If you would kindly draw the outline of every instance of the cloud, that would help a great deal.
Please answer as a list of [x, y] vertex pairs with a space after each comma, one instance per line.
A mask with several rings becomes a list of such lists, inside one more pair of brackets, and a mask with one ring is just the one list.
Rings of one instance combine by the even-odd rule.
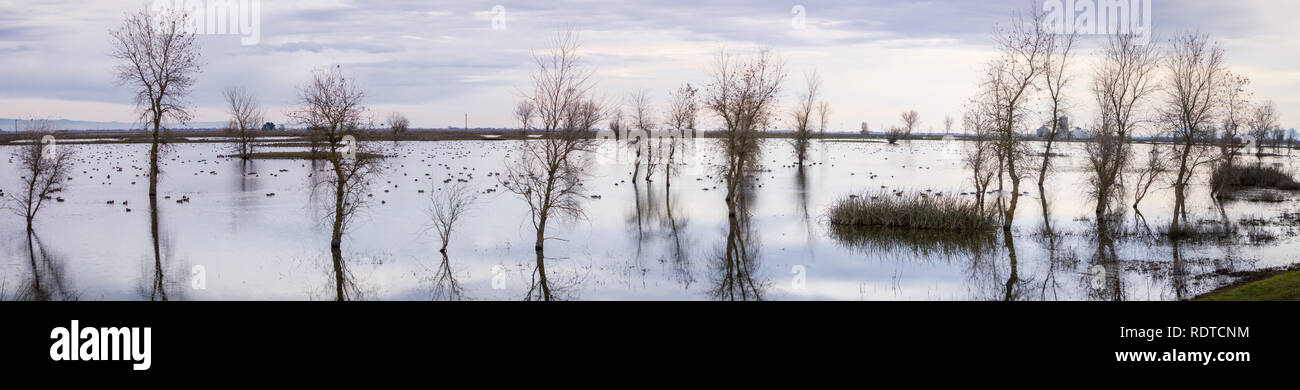
[[[945, 114], [958, 117], [992, 48], [989, 32], [1012, 13], [1033, 3], [1022, 0], [984, 1], [942, 0], [920, 1], [713, 1], [669, 0], [649, 2], [580, 0], [536, 1], [436, 1], [262, 0], [260, 44], [244, 47], [237, 36], [202, 36], [204, 70], [190, 100], [199, 108], [201, 122], [221, 119], [220, 89], [242, 84], [256, 90], [275, 115], [294, 102], [295, 86], [307, 79], [314, 68], [339, 64], [366, 85], [376, 112], [405, 109], [417, 127], [460, 123], [467, 112], [475, 126], [510, 126], [510, 109], [519, 89], [527, 85], [532, 50], [542, 48], [548, 33], [561, 26], [576, 26], [582, 31], [587, 62], [596, 67], [602, 93], [616, 102], [629, 91], [649, 87], [658, 99], [683, 81], [703, 86], [710, 57], [721, 45], [734, 48], [771, 47], [787, 60], [792, 92], [802, 73], [816, 67], [827, 81], [827, 97], [835, 108], [832, 124], [853, 130], [864, 120], [876, 127], [895, 121], [899, 111], [915, 108], [938, 123]], [[148, 3], [140, 0], [0, 2], [0, 98], [23, 102], [66, 102], [54, 109], [75, 120], [132, 120], [128, 93], [113, 83], [107, 33], [124, 15]], [[1285, 118], [1300, 118], [1300, 76], [1293, 70], [1300, 47], [1293, 39], [1288, 18], [1300, 9], [1294, 2], [1193, 0], [1174, 3], [1155, 0], [1154, 24], [1162, 36], [1190, 28], [1209, 33], [1224, 43], [1235, 67], [1256, 79], [1258, 96], [1277, 100]], [[793, 6], [802, 5], [807, 28], [792, 29]], [[503, 5], [506, 30], [492, 29], [495, 5]], [[13, 107], [2, 107], [0, 117], [33, 114]], [[1075, 100], [1087, 103], [1085, 77], [1081, 77]], [[118, 105], [119, 111], [104, 110], [102, 105]], [[30, 103], [23, 110], [41, 110]]]

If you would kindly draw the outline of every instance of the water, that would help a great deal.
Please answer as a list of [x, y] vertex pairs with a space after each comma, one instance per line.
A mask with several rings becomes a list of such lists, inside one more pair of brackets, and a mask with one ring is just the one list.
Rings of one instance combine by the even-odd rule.
[[[886, 188], [958, 195], [969, 187], [959, 160], [960, 141], [913, 141], [902, 146], [859, 142], [814, 142], [804, 173], [789, 165], [791, 147], [783, 140], [766, 140], [748, 208], [733, 225], [712, 167], [718, 153], [711, 140], [700, 140], [700, 172], [683, 171], [667, 188], [660, 168], [653, 183], [630, 181], [630, 160], [594, 159], [586, 191], [601, 198], [585, 200], [585, 217], [553, 224], [545, 251], [547, 281], [557, 298], [583, 300], [697, 300], [720, 299], [807, 300], [1164, 300], [1191, 298], [1233, 280], [1233, 273], [1296, 263], [1295, 224], [1278, 220], [1283, 213], [1296, 213], [1295, 193], [1279, 203], [1231, 201], [1222, 208], [1229, 221], [1266, 220], [1265, 226], [1244, 228], [1234, 239], [1181, 242], [1131, 235], [1100, 241], [1094, 229], [1092, 202], [1086, 195], [1081, 144], [1064, 143], [1047, 188], [1049, 234], [1044, 234], [1044, 210], [1036, 186], [1027, 180], [1012, 236], [970, 240], [883, 232], [834, 232], [821, 216], [840, 196]], [[519, 141], [376, 142], [390, 154], [384, 173], [372, 180], [370, 201], [344, 237], [341, 273], [332, 262], [326, 190], [312, 196], [311, 162], [296, 160], [239, 161], [220, 157], [229, 146], [216, 143], [176, 144], [166, 155], [157, 210], [157, 256], [147, 190], [147, 144], [75, 145], [80, 161], [60, 203], [51, 203], [38, 215], [31, 253], [21, 217], [8, 215], [0, 227], [0, 285], [6, 299], [30, 298], [35, 284], [52, 299], [109, 300], [334, 300], [338, 273], [355, 292], [350, 298], [377, 300], [519, 300], [536, 284], [534, 238], [525, 202], [500, 188], [496, 177]], [[430, 227], [430, 198], [447, 178], [464, 178], [481, 190], [491, 189], [456, 228], [445, 258]], [[1173, 192], [1163, 183], [1142, 203], [1142, 219], [1130, 211], [1124, 218], [1126, 232], [1169, 224]], [[1193, 222], [1211, 226], [1222, 218], [1219, 207], [1209, 199], [1202, 170], [1188, 203]], [[11, 160], [0, 174], [0, 189], [17, 192], [20, 173]], [[1295, 173], [1294, 157], [1265, 157]], [[744, 250], [727, 257], [728, 241]], [[0, 146], [6, 156], [18, 146]]]

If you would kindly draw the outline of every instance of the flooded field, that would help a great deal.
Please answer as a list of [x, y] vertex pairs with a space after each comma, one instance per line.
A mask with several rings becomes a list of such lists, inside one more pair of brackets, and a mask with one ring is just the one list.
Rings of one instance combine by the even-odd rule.
[[[1192, 221], [1201, 226], [1234, 226], [1232, 233], [1213, 239], [1172, 241], [1156, 233], [1171, 220], [1172, 192], [1164, 182], [1143, 201], [1139, 214], [1129, 209], [1117, 231], [1098, 235], [1087, 191], [1081, 144], [1065, 143], [1043, 195], [1027, 179], [1011, 237], [946, 237], [912, 232], [834, 229], [825, 221], [824, 212], [838, 198], [885, 189], [959, 197], [971, 189], [958, 152], [963, 141], [912, 141], [896, 146], [875, 142], [813, 141], [809, 167], [790, 166], [790, 146], [785, 140], [763, 140], [762, 166], [753, 171], [747, 210], [731, 220], [712, 165], [718, 153], [712, 139], [697, 143], [699, 169], [684, 169], [667, 181], [658, 170], [653, 182], [630, 180], [631, 162], [604, 154], [589, 159], [593, 175], [585, 181], [584, 217], [554, 224], [545, 250], [547, 282], [558, 299], [587, 300], [1171, 300], [1192, 298], [1227, 283], [1243, 272], [1295, 263], [1300, 212], [1293, 191], [1215, 204], [1206, 190], [1208, 171], [1200, 171], [1188, 204]], [[520, 141], [486, 141], [372, 142], [390, 157], [371, 184], [367, 202], [343, 239], [341, 262], [333, 261], [326, 195], [312, 193], [314, 164], [305, 160], [241, 160], [221, 157], [229, 147], [221, 143], [181, 143], [167, 152], [155, 208], [147, 198], [147, 144], [67, 145], [77, 150], [78, 162], [66, 190], [38, 216], [30, 242], [20, 216], [6, 215], [0, 229], [0, 289], [6, 299], [117, 300], [333, 300], [338, 285], [347, 284], [355, 300], [520, 300], [537, 284], [533, 232], [525, 202], [500, 187], [499, 177]], [[444, 257], [429, 219], [430, 197], [455, 178], [475, 186], [482, 195], [457, 229]], [[11, 159], [0, 174], [0, 190], [17, 191], [21, 175]], [[1279, 165], [1295, 175], [1297, 159], [1284, 156], [1242, 159]], [[728, 256], [727, 243], [739, 244], [741, 256]], [[17, 146], [0, 146], [0, 155], [9, 156]]]

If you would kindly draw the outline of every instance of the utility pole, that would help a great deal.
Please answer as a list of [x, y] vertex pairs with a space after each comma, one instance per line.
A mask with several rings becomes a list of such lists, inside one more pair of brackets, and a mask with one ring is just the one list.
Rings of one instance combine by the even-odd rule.
[[468, 115], [469, 114], [465, 113], [465, 125], [464, 129], [467, 130], [469, 130], [468, 125]]

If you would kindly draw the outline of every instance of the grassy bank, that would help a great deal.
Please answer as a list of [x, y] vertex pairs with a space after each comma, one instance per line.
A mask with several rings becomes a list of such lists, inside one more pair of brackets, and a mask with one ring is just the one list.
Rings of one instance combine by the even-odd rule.
[[1260, 279], [1222, 288], [1202, 296], [1196, 299], [1202, 301], [1295, 301], [1300, 300], [1300, 270], [1293, 269]]
[[828, 210], [827, 217], [832, 225], [915, 229], [964, 232], [990, 231], [997, 226], [996, 221], [989, 215], [980, 211], [978, 204], [974, 200], [948, 196], [932, 195], [923, 193], [911, 194], [877, 192], [861, 195], [849, 196], [838, 201]]

